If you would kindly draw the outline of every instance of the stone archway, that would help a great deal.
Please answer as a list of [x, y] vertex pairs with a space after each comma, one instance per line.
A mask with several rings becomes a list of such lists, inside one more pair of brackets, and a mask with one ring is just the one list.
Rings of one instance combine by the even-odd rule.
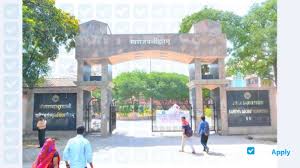
[[[197, 125], [200, 120], [200, 116], [203, 112], [202, 95], [202, 88], [211, 86], [220, 88], [220, 96], [222, 100], [220, 104], [221, 112], [221, 119], [226, 113], [226, 100], [225, 90], [225, 86], [228, 82], [225, 78], [225, 69], [224, 60], [226, 56], [226, 36], [222, 33], [220, 24], [218, 22], [207, 20], [194, 24], [194, 32], [181, 34], [117, 34], [119, 35], [108, 34], [108, 24], [93, 20], [80, 25], [80, 33], [76, 40], [76, 57], [78, 64], [77, 84], [80, 89], [88, 91], [95, 88], [101, 88], [101, 107], [103, 114], [101, 125], [101, 132], [103, 136], [109, 135], [109, 130], [110, 106], [112, 99], [112, 70], [111, 65], [131, 60], [146, 58], [154, 58], [171, 60], [189, 64], [189, 71], [190, 81], [188, 85], [190, 89], [190, 97], [192, 104]], [[217, 69], [212, 77], [206, 77], [201, 71], [202, 64], [213, 64], [217, 65]], [[101, 77], [92, 77], [90, 68], [94, 65], [101, 65]], [[222, 129], [226, 130], [228, 124], [222, 120]], [[78, 118], [78, 123], [80, 123], [81, 118]], [[78, 103], [82, 103], [80, 99]]]

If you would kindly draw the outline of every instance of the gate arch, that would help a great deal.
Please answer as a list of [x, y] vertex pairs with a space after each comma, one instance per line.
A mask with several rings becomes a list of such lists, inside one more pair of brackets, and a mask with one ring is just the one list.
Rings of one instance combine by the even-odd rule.
[[[111, 125], [112, 110], [111, 106], [112, 100], [112, 65], [126, 61], [144, 58], [155, 58], [171, 60], [184, 63], [189, 64], [189, 73], [190, 80], [188, 84], [190, 91], [190, 98], [193, 109], [192, 114], [196, 120], [195, 127], [200, 121], [200, 117], [204, 112], [203, 104], [202, 89], [208, 87], [211, 89], [219, 88], [220, 97], [224, 100], [226, 95], [225, 88], [229, 83], [225, 78], [226, 37], [221, 28], [221, 24], [215, 21], [205, 20], [194, 24], [194, 31], [190, 33], [147, 34], [108, 34], [108, 24], [94, 20], [80, 24], [80, 33], [76, 40], [76, 49], [75, 54], [78, 64], [77, 85], [83, 90], [90, 90], [94, 88], [101, 88], [101, 135], [108, 136], [112, 130]], [[202, 73], [201, 66], [204, 64], [214, 64], [218, 67], [212, 71], [213, 75]], [[226, 106], [225, 102], [220, 102], [220, 110], [221, 118], [226, 119]], [[99, 65], [101, 72], [99, 76], [93, 76], [91, 72], [94, 65]], [[222, 122], [222, 130], [228, 130], [227, 122]]]

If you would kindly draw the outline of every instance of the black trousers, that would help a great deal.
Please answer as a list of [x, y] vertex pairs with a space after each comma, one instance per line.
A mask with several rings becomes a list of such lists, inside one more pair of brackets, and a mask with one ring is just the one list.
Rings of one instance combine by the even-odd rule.
[[38, 138], [40, 147], [42, 147], [45, 141], [45, 135], [46, 129], [40, 129], [42, 130], [38, 130]]
[[201, 143], [203, 146], [205, 150], [207, 147], [208, 136], [204, 135], [206, 134], [201, 134]]

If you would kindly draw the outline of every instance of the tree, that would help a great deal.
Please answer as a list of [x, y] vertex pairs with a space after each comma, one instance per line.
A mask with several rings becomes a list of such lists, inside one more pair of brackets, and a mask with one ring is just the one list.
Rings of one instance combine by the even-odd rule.
[[113, 80], [114, 86], [114, 98], [120, 102], [125, 102], [128, 100], [130, 100], [132, 105], [134, 105], [136, 99], [137, 100], [138, 100], [143, 92], [146, 88], [145, 85], [145, 81], [146, 73], [144, 72], [139, 71], [135, 71], [133, 72], [129, 72], [123, 73], [118, 76]]
[[179, 74], [174, 73], [154, 72], [153, 72], [148, 75], [147, 82], [147, 92], [145, 93], [145, 97], [149, 99], [150, 97], [156, 100], [159, 100], [163, 108], [163, 109], [167, 109], [170, 101], [178, 101], [182, 102], [190, 100], [189, 99], [189, 90], [187, 86], [188, 81], [189, 81], [187, 76]]
[[239, 73], [246, 75], [255, 74], [261, 78], [273, 80], [277, 85], [277, 40], [276, 42], [277, 34], [277, 0], [268, 0], [261, 4], [255, 4], [251, 9], [248, 14], [242, 17], [230, 12], [222, 11], [209, 8], [205, 8], [198, 12], [184, 18], [180, 26], [180, 33], [188, 32], [193, 24], [205, 19], [209, 19], [221, 22], [223, 32], [225, 33], [227, 38], [232, 43], [232, 48], [228, 48], [228, 54], [231, 56], [227, 63], [227, 71], [228, 75], [235, 75]]
[[114, 86], [113, 92], [114, 98], [120, 102], [127, 103], [125, 102], [130, 101], [133, 106], [136, 101], [134, 101], [133, 96], [137, 101], [141, 98], [148, 100], [152, 98], [161, 102], [163, 108], [167, 108], [167, 104], [171, 101], [179, 101], [181, 102], [189, 100], [189, 91], [187, 86], [188, 80], [187, 76], [174, 73], [154, 72], [148, 74], [144, 72], [136, 71], [132, 71], [134, 72], [129, 72], [123, 73], [118, 76], [113, 80]]
[[[181, 33], [185, 33], [189, 32], [193, 24], [201, 21], [202, 20], [208, 19], [220, 22], [222, 26], [222, 31], [225, 33], [228, 40], [231, 41], [234, 46], [239, 44], [238, 43], [239, 39], [242, 33], [243, 28], [241, 24], [242, 20], [242, 17], [237, 15], [232, 12], [223, 11], [205, 7], [205, 8], [200, 11], [193, 14], [184, 18], [183, 19], [180, 25], [180, 29], [179, 32]], [[229, 50], [229, 54], [230, 52], [232, 50]]]
[[91, 91], [92, 97], [96, 98], [101, 99], [101, 89], [97, 88], [97, 89]]
[[75, 47], [75, 38], [79, 31], [78, 20], [73, 16], [55, 7], [55, 0], [23, 0], [23, 7], [22, 5], [23, 13], [23, 76], [24, 82], [28, 87], [32, 88], [40, 83], [44, 78], [47, 74], [49, 70], [49, 61], [53, 61], [57, 58], [59, 51], [59, 47], [63, 45], [68, 52]]
[[272, 80], [277, 84], [277, 0], [269, 0], [264, 3], [260, 5], [257, 4], [252, 7], [250, 11], [243, 19], [244, 33], [243, 40], [240, 40], [241, 46], [237, 48], [228, 63], [228, 70], [229, 74], [235, 74], [238, 72], [245, 74], [255, 74], [263, 79], [267, 79]]

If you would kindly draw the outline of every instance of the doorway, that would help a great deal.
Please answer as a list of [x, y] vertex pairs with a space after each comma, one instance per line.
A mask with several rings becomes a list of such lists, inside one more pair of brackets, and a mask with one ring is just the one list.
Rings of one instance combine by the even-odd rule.
[[100, 133], [101, 131], [101, 121], [102, 117], [101, 106], [101, 99], [99, 98], [91, 98], [88, 102], [86, 106], [85, 121], [85, 126], [87, 133], [97, 132]]
[[204, 110], [204, 114], [206, 118], [206, 121], [209, 123], [210, 127], [210, 131], [213, 131], [217, 133], [217, 132], [221, 130], [221, 123], [220, 104], [220, 90], [218, 86], [217, 88], [210, 90], [209, 91], [209, 92], [203, 100], [204, 100], [203, 104]]

